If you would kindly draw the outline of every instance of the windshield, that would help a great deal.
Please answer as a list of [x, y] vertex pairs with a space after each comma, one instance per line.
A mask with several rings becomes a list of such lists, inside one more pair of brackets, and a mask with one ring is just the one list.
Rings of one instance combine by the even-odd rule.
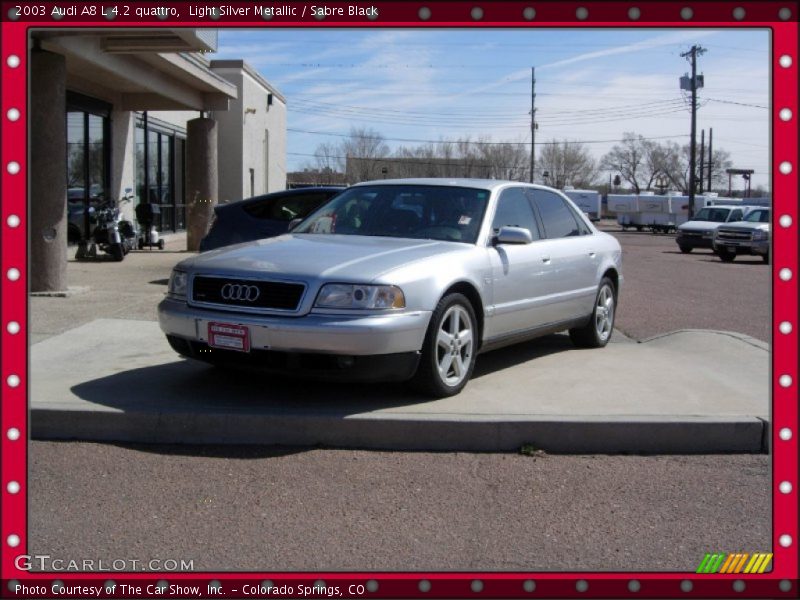
[[769, 223], [770, 217], [770, 210], [754, 210], [748, 214], [744, 220], [748, 222]]
[[376, 184], [350, 188], [314, 213], [291, 232], [299, 233], [375, 236], [409, 238], [475, 243], [490, 194], [488, 190], [446, 186], [418, 185], [384, 185]]
[[700, 210], [694, 217], [692, 220], [716, 222], [724, 223], [727, 219], [730, 209], [725, 208], [705, 207]]

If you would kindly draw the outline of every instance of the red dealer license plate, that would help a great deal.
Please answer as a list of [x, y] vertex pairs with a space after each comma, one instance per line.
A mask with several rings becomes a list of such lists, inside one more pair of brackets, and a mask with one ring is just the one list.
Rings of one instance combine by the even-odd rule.
[[248, 328], [244, 326], [226, 323], [210, 322], [208, 325], [208, 342], [210, 347], [245, 352], [250, 352], [250, 341]]

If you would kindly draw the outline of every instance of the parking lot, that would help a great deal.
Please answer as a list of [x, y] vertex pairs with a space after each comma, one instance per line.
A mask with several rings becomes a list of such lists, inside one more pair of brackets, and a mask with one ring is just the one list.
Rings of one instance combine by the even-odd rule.
[[[309, 448], [190, 446], [31, 441], [28, 551], [60, 557], [194, 558], [196, 569], [291, 570], [647, 570], [693, 571], [704, 553], [722, 548], [762, 551], [770, 547], [771, 518], [769, 457], [762, 455], [668, 456], [583, 456], [361, 451]], [[618, 330], [637, 340], [680, 329], [699, 328], [741, 332], [765, 341], [770, 340], [770, 269], [758, 259], [743, 258], [725, 265], [709, 252], [679, 253], [672, 237], [621, 231], [605, 225], [623, 244], [625, 281], [617, 321]], [[178, 238], [163, 252], [134, 252], [122, 262], [69, 263], [70, 285], [86, 288], [67, 298], [37, 297], [31, 298], [31, 342], [37, 342], [100, 317], [152, 320], [172, 265], [185, 255]]]

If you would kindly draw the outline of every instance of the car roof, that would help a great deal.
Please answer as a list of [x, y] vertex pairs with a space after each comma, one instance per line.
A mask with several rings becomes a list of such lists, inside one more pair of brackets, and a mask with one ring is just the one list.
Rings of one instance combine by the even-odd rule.
[[523, 182], [506, 180], [485, 179], [475, 178], [405, 178], [403, 179], [386, 179], [366, 181], [355, 184], [351, 187], [357, 187], [369, 185], [419, 185], [453, 187], [463, 187], [483, 189], [490, 191], [510, 185], [520, 186], [553, 191], [558, 191], [551, 187]]
[[224, 209], [228, 207], [240, 207], [274, 198], [290, 197], [296, 195], [300, 195], [315, 192], [330, 193], [334, 195], [346, 189], [346, 186], [308, 186], [308, 187], [289, 189], [259, 195], [235, 201], [223, 203], [219, 203], [213, 208], [218, 209]]

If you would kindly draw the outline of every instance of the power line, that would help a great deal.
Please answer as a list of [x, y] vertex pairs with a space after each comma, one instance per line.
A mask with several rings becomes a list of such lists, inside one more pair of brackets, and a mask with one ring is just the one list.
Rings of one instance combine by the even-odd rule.
[[735, 105], [749, 107], [764, 109], [769, 109], [769, 107], [761, 105], [746, 103], [720, 99], [710, 98], [704, 98], [704, 100], [708, 101]]
[[[405, 142], [447, 144], [453, 144], [464, 143], [472, 145], [518, 145], [527, 146], [530, 142], [526, 141], [520, 142], [488, 142], [461, 140], [440, 140], [405, 138], [389, 138], [382, 136], [358, 136], [364, 139]], [[344, 134], [292, 128], [286, 128], [290, 132], [312, 134], [325, 136], [349, 138], [351, 134]], [[607, 139], [603, 140], [565, 140], [569, 143], [594, 144], [623, 142], [625, 139]], [[682, 138], [688, 137], [687, 134], [676, 135], [643, 137], [644, 140], [652, 140]], [[551, 145], [564, 143], [561, 141], [553, 141], [549, 142], [536, 142], [536, 145]]]

